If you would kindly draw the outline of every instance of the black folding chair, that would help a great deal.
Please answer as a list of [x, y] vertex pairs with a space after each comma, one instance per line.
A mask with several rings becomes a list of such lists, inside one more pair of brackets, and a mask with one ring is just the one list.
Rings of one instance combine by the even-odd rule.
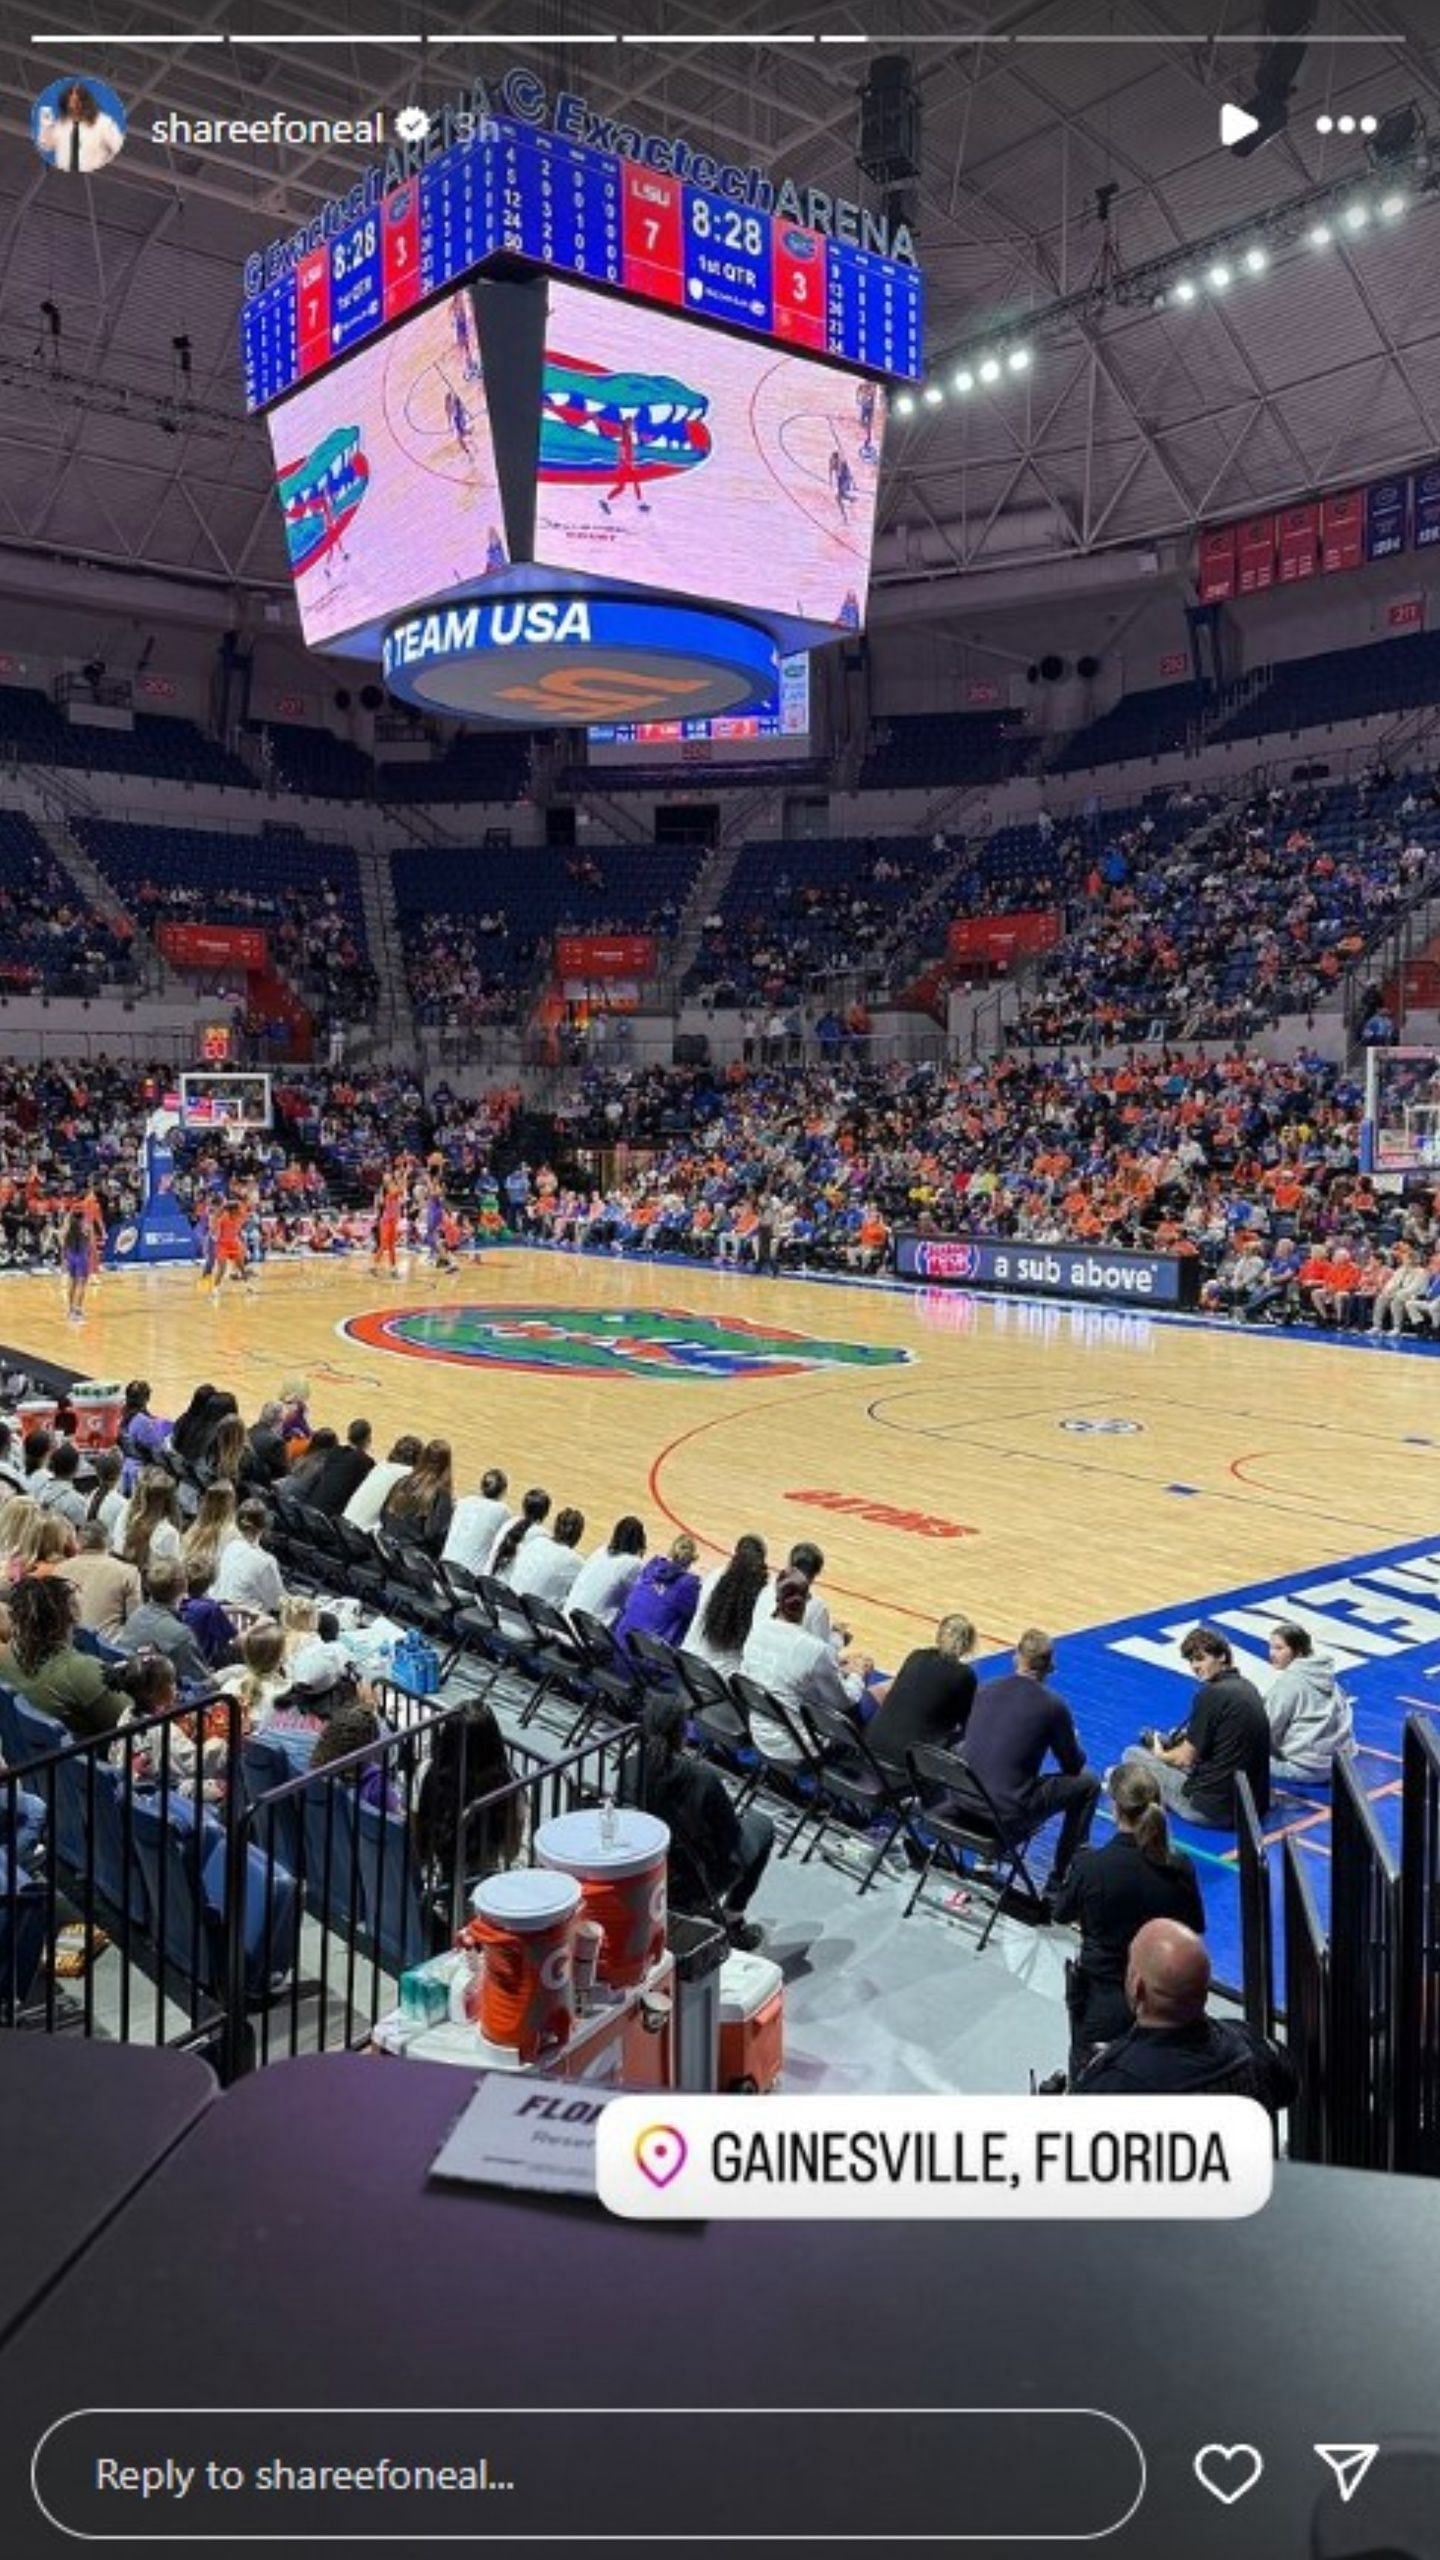
[[[745, 1717], [751, 1743], [761, 1765], [762, 1781], [796, 1810], [798, 1816], [778, 1855], [786, 1857], [806, 1826], [818, 1811], [823, 1780], [822, 1764], [810, 1736], [786, 1704], [749, 1676], [737, 1672], [731, 1679], [731, 1696]], [[778, 1726], [789, 1748], [766, 1738], [766, 1725]]]
[[914, 1821], [926, 1853], [903, 1916], [910, 1917], [936, 1860], [943, 1853], [952, 1869], [967, 1885], [976, 1880], [964, 1862], [965, 1854], [986, 1857], [998, 1872], [989, 1915], [975, 1952], [986, 1948], [1007, 1894], [1017, 1881], [1038, 1909], [1044, 1901], [1030, 1873], [1025, 1854], [1028, 1843], [1003, 1816], [981, 1780], [960, 1753], [929, 1745], [916, 1745], [906, 1757], [918, 1801]]
[[572, 1705], [586, 1674], [585, 1651], [569, 1622], [555, 1606], [538, 1595], [521, 1594], [518, 1605], [536, 1638], [532, 1667], [539, 1675], [519, 1722], [528, 1727], [552, 1692], [569, 1695]]
[[801, 1863], [808, 1863], [836, 1824], [843, 1809], [866, 1826], [886, 1826], [858, 1888], [861, 1896], [869, 1889], [900, 1832], [910, 1830], [910, 1808], [914, 1792], [908, 1776], [884, 1765], [870, 1748], [863, 1731], [838, 1710], [817, 1702], [805, 1706], [804, 1714], [822, 1769], [818, 1824]]
[[644, 1708], [644, 1689], [637, 1666], [615, 1640], [612, 1630], [592, 1613], [576, 1609], [568, 1622], [583, 1659], [583, 1683], [580, 1711], [566, 1736], [566, 1747], [572, 1747], [586, 1728], [598, 1724], [602, 1729], [598, 1739], [623, 1728], [634, 1729]]
[[751, 1740], [747, 1717], [733, 1696], [729, 1678], [709, 1664], [680, 1650], [676, 1653], [675, 1668], [687, 1702], [689, 1720], [704, 1756], [717, 1765], [724, 1774], [741, 1781], [736, 1810], [743, 1811], [758, 1787], [762, 1771], [759, 1757]]
[[384, 1589], [385, 1567], [375, 1542], [368, 1534], [340, 1515], [334, 1518], [332, 1523], [338, 1544], [341, 1567], [348, 1590], [356, 1597], [374, 1608], [380, 1602]]
[[676, 1666], [676, 1649], [669, 1643], [643, 1631], [634, 1631], [626, 1640], [632, 1659], [636, 1662], [646, 1695], [653, 1697], [673, 1697], [681, 1686]]

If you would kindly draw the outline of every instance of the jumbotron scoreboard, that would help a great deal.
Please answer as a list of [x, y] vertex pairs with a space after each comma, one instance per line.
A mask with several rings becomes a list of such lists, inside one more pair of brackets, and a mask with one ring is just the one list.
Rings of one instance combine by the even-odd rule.
[[399, 184], [246, 304], [243, 319], [244, 390], [250, 411], [262, 410], [323, 368], [463, 277], [500, 260], [522, 260], [891, 378], [918, 379], [922, 365], [923, 288], [919, 269], [593, 147], [499, 119], [487, 119], [472, 137], [459, 141]]

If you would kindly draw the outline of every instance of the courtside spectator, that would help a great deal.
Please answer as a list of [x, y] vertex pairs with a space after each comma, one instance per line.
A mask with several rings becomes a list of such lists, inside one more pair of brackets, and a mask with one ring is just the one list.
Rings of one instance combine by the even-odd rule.
[[[838, 1662], [830, 1646], [806, 1631], [803, 1622], [810, 1587], [804, 1576], [786, 1568], [775, 1580], [772, 1608], [768, 1612], [763, 1601], [757, 1609], [742, 1654], [741, 1671], [800, 1719], [807, 1704], [826, 1707], [857, 1723], [866, 1678], [873, 1665], [864, 1657], [845, 1667]], [[793, 1766], [802, 1760], [801, 1748], [784, 1723], [755, 1709], [749, 1718], [753, 1737], [773, 1762]]]
[[762, 1537], [746, 1533], [737, 1540], [730, 1559], [703, 1578], [683, 1650], [725, 1677], [741, 1669], [744, 1649], [761, 1596], [768, 1590], [767, 1551]]
[[91, 1456], [92, 1485], [85, 1507], [85, 1521], [102, 1525], [108, 1540], [126, 1508], [126, 1498], [120, 1489], [124, 1461], [118, 1447], [97, 1450]]
[[1235, 1779], [1243, 1771], [1250, 1783], [1257, 1815], [1263, 1820], [1270, 1804], [1270, 1728], [1258, 1690], [1236, 1667], [1230, 1645], [1218, 1632], [1202, 1626], [1189, 1631], [1180, 1650], [1199, 1680], [1186, 1726], [1169, 1737], [1154, 1732], [1126, 1751], [1124, 1760], [1154, 1770], [1166, 1808], [1184, 1819], [1206, 1827], [1234, 1830], [1236, 1818]]
[[109, 1732], [119, 1721], [123, 1699], [107, 1685], [102, 1665], [95, 1655], [75, 1646], [75, 1596], [66, 1580], [28, 1575], [11, 1590], [8, 1602], [11, 1631], [0, 1647], [0, 1682], [41, 1712], [56, 1719], [77, 1740]]
[[1339, 1684], [1331, 1657], [1315, 1652], [1308, 1630], [1289, 1621], [1274, 1627], [1268, 1641], [1269, 1660], [1277, 1675], [1265, 1694], [1264, 1707], [1269, 1726], [1272, 1778], [1307, 1785], [1327, 1783], [1337, 1757], [1349, 1757], [1355, 1750], [1352, 1702]]
[[565, 1605], [569, 1613], [583, 1612], [612, 1627], [636, 1578], [642, 1570], [647, 1541], [643, 1522], [634, 1515], [625, 1515], [616, 1521], [607, 1545], [586, 1559], [572, 1584]]
[[277, 1399], [271, 1399], [262, 1405], [260, 1412], [248, 1435], [255, 1479], [263, 1485], [277, 1483], [286, 1475], [289, 1463], [282, 1429], [283, 1407]]
[[969, 1662], [977, 1640], [974, 1624], [962, 1613], [952, 1611], [940, 1620], [932, 1645], [913, 1648], [889, 1683], [875, 1684], [872, 1694], [880, 1701], [866, 1731], [866, 1739], [877, 1758], [891, 1766], [904, 1770], [909, 1749], [922, 1744], [954, 1749], [963, 1739], [977, 1689], [976, 1675]]
[[1298, 2077], [1287, 2053], [1241, 2021], [1216, 2021], [1207, 2015], [1212, 1966], [1202, 1939], [1175, 1919], [1153, 1919], [1139, 1931], [1129, 1951], [1125, 1996], [1134, 2023], [1118, 2041], [1103, 2048], [1075, 2085], [1084, 2096], [1243, 2096], [1255, 2098], [1274, 2116], [1290, 2105], [1298, 2091]]
[[43, 1509], [54, 1512], [77, 1528], [85, 1522], [87, 1501], [77, 1484], [81, 1455], [72, 1441], [60, 1440], [51, 1451], [47, 1469], [36, 1481], [34, 1496]]
[[668, 1553], [647, 1563], [631, 1586], [614, 1626], [615, 1636], [623, 1644], [636, 1632], [677, 1647], [683, 1644], [698, 1602], [700, 1583], [692, 1568], [697, 1551], [695, 1540], [683, 1532], [672, 1543]]
[[1079, 1958], [1068, 1972], [1067, 1999], [1071, 2025], [1070, 2076], [1072, 2083], [1098, 2046], [1126, 2034], [1132, 2021], [1125, 1988], [1131, 1944], [1144, 1923], [1170, 1918], [1203, 1935], [1205, 1912], [1192, 1860], [1171, 1841], [1154, 1773], [1129, 1763], [1110, 1771], [1107, 1783], [1115, 1818], [1115, 1833], [1101, 1846], [1088, 1845], [1078, 1853], [1052, 1912], [1057, 1923], [1078, 1925], [1082, 1936]]
[[143, 1595], [139, 1570], [110, 1553], [108, 1535], [100, 1520], [85, 1522], [78, 1534], [78, 1552], [67, 1564], [65, 1577], [76, 1594], [77, 1624], [113, 1644], [132, 1611], [139, 1606]]
[[774, 1847], [774, 1825], [767, 1815], [752, 1807], [738, 1817], [722, 1776], [685, 1746], [686, 1709], [678, 1697], [648, 1701], [642, 1717], [642, 1743], [638, 1765], [629, 1763], [622, 1797], [665, 1822], [669, 1829], [669, 1897], [671, 1910], [702, 1916], [719, 1914], [732, 1945], [750, 1951], [762, 1944], [763, 1931], [744, 1917]]
[[449, 1896], [458, 1867], [463, 1881], [459, 1915], [463, 1917], [464, 1893], [487, 1875], [516, 1864], [524, 1838], [520, 1796], [505, 1793], [512, 1780], [503, 1733], [489, 1705], [474, 1699], [435, 1729], [430, 1755], [421, 1778], [414, 1818], [414, 1845], [433, 1892], [445, 1899], [434, 1915], [437, 1943], [449, 1947], [454, 1932]]
[[422, 1443], [415, 1434], [402, 1434], [394, 1443], [387, 1458], [374, 1464], [345, 1506], [343, 1516], [353, 1525], [367, 1532], [373, 1531], [391, 1494], [414, 1469], [422, 1455]]
[[242, 1501], [236, 1515], [237, 1536], [226, 1544], [219, 1558], [212, 1597], [225, 1609], [233, 1606], [271, 1616], [277, 1614], [285, 1600], [284, 1584], [276, 1559], [260, 1544], [268, 1521], [264, 1505], [257, 1499]]
[[541, 1535], [551, 1508], [551, 1497], [544, 1488], [532, 1487], [523, 1496], [519, 1514], [512, 1519], [495, 1544], [488, 1569], [491, 1576], [507, 1582], [522, 1544]]
[[822, 1550], [812, 1541], [801, 1541], [792, 1546], [788, 1559], [789, 1567], [805, 1576], [810, 1588], [804, 1620], [806, 1630], [828, 1644], [838, 1654], [849, 1640], [849, 1629], [835, 1627], [827, 1604], [815, 1588], [824, 1569], [825, 1559]]
[[385, 1498], [380, 1515], [380, 1525], [393, 1534], [416, 1541], [437, 1557], [442, 1552], [453, 1509], [453, 1483], [451, 1446], [446, 1440], [435, 1438], [425, 1443], [413, 1469], [400, 1480]]
[[117, 1640], [118, 1649], [133, 1654], [149, 1648], [163, 1653], [173, 1663], [178, 1679], [187, 1684], [204, 1684], [210, 1671], [200, 1647], [179, 1613], [186, 1589], [186, 1570], [179, 1558], [159, 1557], [144, 1572], [144, 1594], [140, 1606], [131, 1612]]
[[[1056, 1814], [1064, 1817], [1046, 1893], [1057, 1894], [1066, 1880], [1074, 1857], [1088, 1836], [1100, 1795], [1101, 1779], [1086, 1761], [1068, 1704], [1046, 1684], [1054, 1667], [1054, 1643], [1043, 1630], [1025, 1629], [1017, 1643], [1013, 1672], [978, 1684], [965, 1735], [964, 1758], [1017, 1838], [1026, 1841]], [[1046, 1775], [1044, 1763], [1053, 1757], [1057, 1771]]]
[[153, 1558], [181, 1556], [182, 1542], [176, 1488], [168, 1473], [153, 1467], [142, 1472], [125, 1512], [113, 1533], [116, 1551], [144, 1574]]
[[517, 1597], [529, 1595], [562, 1610], [583, 1567], [578, 1547], [584, 1532], [584, 1516], [578, 1509], [568, 1505], [555, 1515], [553, 1529], [521, 1542], [509, 1571], [509, 1586]]
[[478, 1493], [461, 1496], [455, 1504], [441, 1559], [477, 1576], [486, 1572], [498, 1541], [514, 1518], [504, 1498], [509, 1485], [504, 1471], [492, 1467], [481, 1476]]
[[138, 1466], [152, 1463], [169, 1438], [172, 1426], [169, 1422], [156, 1417], [150, 1412], [151, 1386], [149, 1380], [137, 1379], [126, 1383], [117, 1440], [124, 1457]]
[[207, 1563], [197, 1559], [186, 1563], [186, 1593], [178, 1613], [204, 1658], [209, 1670], [233, 1659], [236, 1641], [236, 1626], [225, 1610], [212, 1596], [213, 1571]]

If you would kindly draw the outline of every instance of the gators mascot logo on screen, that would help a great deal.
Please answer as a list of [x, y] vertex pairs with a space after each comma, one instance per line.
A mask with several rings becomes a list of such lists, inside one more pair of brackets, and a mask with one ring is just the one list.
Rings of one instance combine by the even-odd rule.
[[905, 1364], [913, 1355], [901, 1349], [825, 1340], [734, 1317], [711, 1318], [673, 1309], [594, 1311], [539, 1305], [427, 1305], [374, 1312], [350, 1318], [337, 1327], [343, 1335], [366, 1346], [429, 1361], [557, 1373], [653, 1379], [783, 1377], [825, 1368], [871, 1369]]
[[366, 494], [371, 468], [361, 447], [359, 426], [331, 430], [308, 456], [283, 468], [277, 475], [277, 492], [282, 508], [290, 566], [297, 578], [311, 569], [341, 544], [344, 533]]
[[639, 494], [646, 483], [688, 471], [708, 460], [713, 445], [706, 421], [709, 397], [671, 376], [612, 372], [592, 363], [546, 351], [539, 453], [539, 479], [560, 484], [602, 484], [613, 499], [627, 489]]

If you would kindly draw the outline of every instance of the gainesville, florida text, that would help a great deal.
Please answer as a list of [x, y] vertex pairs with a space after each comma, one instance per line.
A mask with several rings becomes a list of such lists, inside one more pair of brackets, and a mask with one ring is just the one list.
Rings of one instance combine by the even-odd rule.
[[928, 2129], [891, 2133], [875, 2130], [719, 2132], [712, 2139], [710, 2170], [718, 2183], [774, 2185], [891, 2183], [910, 2186], [1133, 2185], [1187, 2185], [1233, 2181], [1222, 2137], [1214, 2131], [1202, 2137], [1180, 2130], [1056, 2129], [1038, 2129], [1021, 2140], [998, 2130], [949, 2136]]

